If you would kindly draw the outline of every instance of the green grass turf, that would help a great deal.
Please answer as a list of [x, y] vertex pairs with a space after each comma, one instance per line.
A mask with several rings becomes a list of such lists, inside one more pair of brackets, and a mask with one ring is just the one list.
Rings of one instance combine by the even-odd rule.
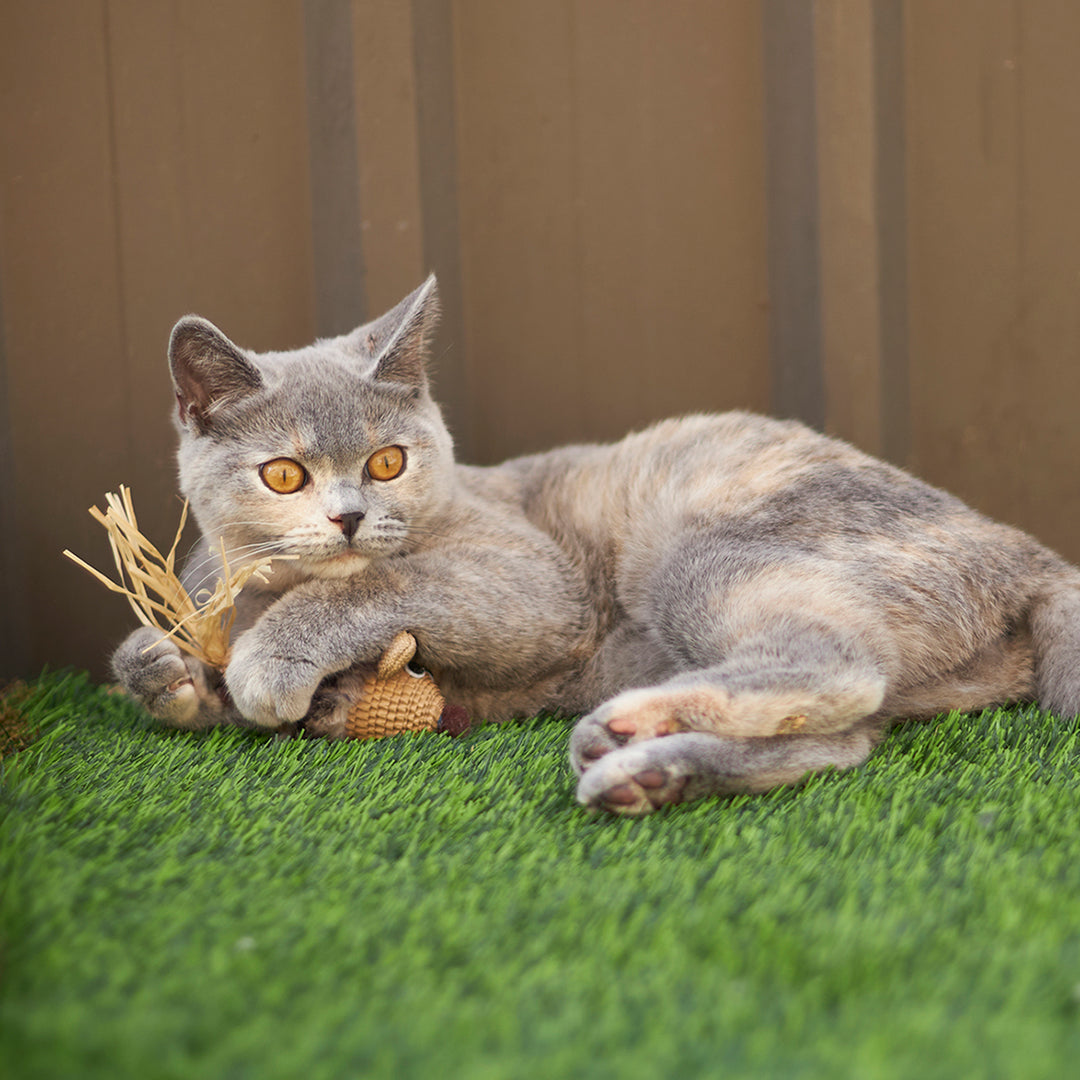
[[814, 777], [797, 790], [691, 804], [636, 821], [587, 816], [576, 805], [564, 750], [569, 724], [551, 721], [482, 728], [457, 741], [429, 734], [365, 743], [285, 742], [234, 729], [196, 735], [158, 730], [134, 707], [73, 675], [45, 677], [24, 712], [43, 734], [30, 748], [1, 761], [0, 1072], [6, 1077], [497, 1078], [550, 1077], [1057, 1077], [1073, 1074], [1080, 1052], [1080, 725], [1020, 709], [903, 727], [860, 769]]

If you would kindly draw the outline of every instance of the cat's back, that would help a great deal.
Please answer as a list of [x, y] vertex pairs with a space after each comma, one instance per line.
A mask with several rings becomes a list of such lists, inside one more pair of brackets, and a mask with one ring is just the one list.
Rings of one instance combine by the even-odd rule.
[[696, 414], [662, 421], [611, 444], [574, 445], [510, 461], [490, 471], [489, 483], [521, 504], [529, 518], [556, 528], [576, 527], [594, 531], [621, 530], [656, 514], [682, 519], [745, 514], [791, 492], [801, 491], [825, 504], [834, 492], [851, 494], [857, 476], [874, 487], [873, 498], [887, 497], [891, 490], [925, 485], [840, 441], [819, 434], [800, 423], [735, 411], [717, 414]]
[[835, 556], [856, 546], [921, 547], [928, 536], [946, 533], [957, 541], [979, 547], [1013, 541], [1022, 534], [982, 517], [953, 496], [842, 441], [820, 434], [796, 421], [777, 420], [743, 411], [717, 414], [698, 414], [660, 422], [612, 444], [571, 446], [511, 461], [488, 471], [484, 482], [519, 507], [530, 521], [580, 557], [612, 565], [630, 548], [643, 558], [657, 555], [682, 533], [704, 529], [744, 539], [785, 537]]

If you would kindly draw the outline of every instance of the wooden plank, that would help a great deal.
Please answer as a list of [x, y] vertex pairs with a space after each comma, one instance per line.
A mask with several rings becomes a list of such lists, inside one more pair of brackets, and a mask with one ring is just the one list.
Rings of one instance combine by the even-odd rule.
[[826, 429], [877, 455], [882, 449], [878, 230], [875, 179], [875, 110], [872, 0], [822, 0], [814, 5], [814, 30], [820, 254], [820, 290], [823, 364], [825, 387]]
[[[239, 342], [257, 349], [307, 344], [314, 334], [312, 250], [302, 14], [298, 4], [240, 0], [222, 6], [214, 0], [189, 0], [177, 5], [176, 61], [182, 128], [174, 144], [185, 192], [190, 305], [223, 325]], [[168, 49], [168, 39], [155, 42], [158, 49]], [[125, 0], [135, 8], [141, 0]]]
[[584, 412], [579, 396], [578, 308], [580, 272], [577, 264], [573, 113], [575, 102], [571, 47], [573, 5], [567, 0], [542, 4], [457, 4], [454, 9], [456, 47], [457, 137], [461, 259], [469, 381], [473, 412], [474, 458], [492, 462], [512, 452], [546, 447], [570, 430], [584, 431]]
[[824, 0], [814, 5], [814, 50], [820, 238], [820, 293], [826, 416], [826, 429], [873, 453], [901, 462], [906, 458], [909, 398], [907, 379], [906, 226], [902, 76], [903, 40], [901, 10], [896, 0]]
[[671, 413], [738, 405], [760, 409], [768, 406], [761, 114], [761, 29], [755, 8], [689, 2], [674, 6], [593, 1], [542, 5], [460, 5], [458, 9], [459, 170], [462, 246], [471, 382], [483, 460], [572, 440], [605, 438]]
[[1080, 398], [1080, 206], [1075, 195], [1080, 188], [1080, 100], [1077, 59], [1080, 54], [1080, 6], [1061, 0], [1040, 0], [1036, 3], [1015, 1], [1012, 10], [1018, 49], [1011, 70], [1018, 95], [1016, 183], [1018, 202], [1020, 288], [1010, 338], [1010, 363], [1016, 373], [1006, 388], [1016, 393], [1008, 405], [1013, 417], [1002, 433], [1001, 454], [1015, 461], [1015, 479], [1004, 511], [1036, 532], [1045, 541], [1080, 563], [1080, 430], [1075, 419]]
[[304, 71], [300, 14], [295, 5], [267, 7], [255, 0], [223, 8], [193, 0], [181, 5], [147, 5], [137, 0], [111, 0], [110, 40], [113, 71], [118, 180], [122, 196], [121, 236], [132, 372], [146, 363], [146, 356], [162, 357], [169, 329], [179, 315], [193, 309], [217, 321], [242, 343], [261, 349], [303, 343], [314, 334]]
[[186, 163], [182, 142], [185, 126], [179, 67], [180, 35], [176, 9], [169, 6], [108, 0], [106, 30], [110, 76], [109, 117], [112, 130], [116, 192], [118, 277], [123, 319], [124, 346], [122, 352], [125, 414], [122, 422], [131, 439], [126, 462], [118, 475], [108, 478], [104, 490], [114, 490], [120, 481], [132, 487], [144, 530], [161, 541], [175, 529], [174, 468], [172, 462], [175, 436], [170, 422], [173, 397], [165, 357], [170, 325], [193, 304], [190, 294], [196, 275], [191, 244], [191, 224], [184, 180]]
[[951, 4], [947, 14], [925, 5], [908, 6], [910, 160], [913, 432], [916, 466], [930, 479], [952, 489], [989, 514], [1027, 528], [1072, 559], [1080, 561], [1080, 485], [1076, 481], [1080, 446], [1074, 404], [1080, 394], [1080, 324], [1077, 301], [1080, 278], [1080, 212], [1074, 194], [1080, 184], [1080, 135], [1075, 58], [1080, 47], [1080, 7], [1054, 0], [977, 2]]
[[136, 452], [129, 466], [135, 491], [166, 495], [145, 511], [156, 532], [170, 532], [175, 512], [172, 457], [175, 438], [168, 419], [173, 401], [164, 354], [170, 328], [179, 316], [193, 309], [216, 321], [241, 343], [256, 348], [277, 348], [309, 342], [315, 331], [301, 15], [296, 5], [234, 4], [211, 15], [211, 4], [155, 5], [133, 0], [110, 0], [109, 41], [112, 72], [121, 274], [127, 347], [125, 376], [130, 404], [127, 422]]
[[907, 136], [905, 98], [904, 3], [900, 0], [873, 0], [873, 43], [875, 124], [875, 194], [877, 209], [878, 279], [878, 306], [880, 363], [881, 455], [896, 464], [907, 465], [910, 455], [911, 400], [909, 354], [908, 247], [908, 209], [906, 176]]
[[906, 16], [910, 293], [911, 319], [912, 457], [915, 470], [995, 516], [1020, 523], [1016, 500], [1027, 481], [1020, 466], [1027, 421], [1024, 406], [1028, 379], [1021, 361], [1023, 284], [1020, 255], [1024, 242], [1020, 205], [1022, 163], [1019, 52], [1015, 7], [1011, 0], [958, 0], [945, 11], [932, 5], [908, 5]]
[[[353, 90], [356, 102], [356, 144], [358, 149], [362, 236], [367, 270], [365, 284], [368, 308], [366, 317], [373, 317], [393, 306], [422, 282], [428, 273], [423, 250], [424, 239], [420, 187], [416, 74], [414, 63], [412, 8], [406, 4], [377, 5], [353, 0], [352, 11], [353, 55], [362, 61], [354, 65]], [[453, 45], [447, 41], [445, 45], [448, 55]]]

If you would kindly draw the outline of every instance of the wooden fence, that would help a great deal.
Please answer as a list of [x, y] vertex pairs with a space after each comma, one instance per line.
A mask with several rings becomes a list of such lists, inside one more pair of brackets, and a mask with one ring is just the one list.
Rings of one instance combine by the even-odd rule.
[[71, 663], [97, 673], [131, 616], [58, 554], [65, 545], [103, 561], [107, 549], [84, 509], [122, 482], [132, 485], [148, 531], [167, 538], [177, 514], [164, 342], [177, 316], [197, 310], [249, 348], [287, 348], [347, 328], [384, 309], [436, 269], [446, 311], [436, 350], [437, 386], [463, 458], [483, 463], [568, 440], [608, 438], [670, 413], [741, 407], [800, 417], [900, 463], [1080, 560], [1080, 432], [1074, 420], [1080, 380], [1080, 5], [1056, 0], [410, 0], [11, 0], [0, 16], [0, 675]]

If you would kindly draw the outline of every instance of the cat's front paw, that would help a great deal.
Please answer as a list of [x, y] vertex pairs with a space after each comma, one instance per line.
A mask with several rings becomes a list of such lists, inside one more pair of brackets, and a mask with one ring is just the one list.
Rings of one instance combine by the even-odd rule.
[[313, 662], [297, 656], [284, 655], [262, 640], [257, 632], [250, 631], [237, 641], [225, 674], [226, 685], [234, 705], [247, 720], [261, 727], [276, 728], [285, 723], [292, 723], [302, 720], [308, 712], [312, 698], [324, 674]]
[[156, 719], [171, 726], [189, 729], [205, 728], [221, 721], [225, 710], [220, 697], [210, 685], [206, 671], [200, 662], [185, 655], [171, 638], [162, 640], [161, 632], [148, 626], [135, 631], [117, 648], [112, 658], [113, 673], [127, 694], [136, 700]]

